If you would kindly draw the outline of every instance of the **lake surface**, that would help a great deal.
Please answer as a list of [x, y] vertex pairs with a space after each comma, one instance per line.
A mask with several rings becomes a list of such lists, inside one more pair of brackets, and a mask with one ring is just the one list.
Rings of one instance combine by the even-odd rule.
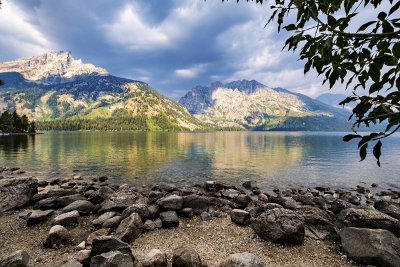
[[247, 180], [256, 180], [263, 189], [290, 185], [325, 186], [351, 188], [358, 184], [365, 183], [369, 185], [374, 182], [380, 184], [380, 189], [393, 188], [400, 188], [400, 136], [395, 136], [383, 141], [382, 167], [378, 168], [370, 150], [366, 161], [360, 162], [356, 142], [342, 142], [343, 133], [311, 132], [212, 132], [208, 133], [126, 132], [59, 132], [33, 136], [0, 136], [0, 167], [21, 167], [30, 175], [40, 178], [70, 178], [74, 169], [85, 178], [96, 177], [105, 175], [115, 182], [141, 185], [163, 182], [191, 183], [212, 180], [239, 182]]

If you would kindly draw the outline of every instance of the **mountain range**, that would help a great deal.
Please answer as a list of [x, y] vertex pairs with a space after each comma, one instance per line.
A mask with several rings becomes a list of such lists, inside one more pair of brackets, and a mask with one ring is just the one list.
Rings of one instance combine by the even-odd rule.
[[0, 112], [7, 109], [16, 109], [19, 114], [26, 114], [29, 119], [37, 121], [39, 130], [77, 130], [81, 129], [130, 130], [191, 130], [204, 129], [206, 125], [189, 114], [185, 108], [174, 101], [161, 95], [147, 84], [143, 82], [112, 76], [105, 70], [90, 64], [85, 64], [80, 60], [75, 60], [69, 52], [63, 51], [59, 52], [50, 52], [40, 56], [24, 58], [14, 61], [0, 63], [0, 79], [6, 83], [0, 89]]
[[196, 86], [177, 102], [161, 95], [146, 83], [139, 81], [112, 76], [105, 69], [74, 59], [70, 52], [62, 51], [58, 52], [49, 52], [41, 55], [0, 63], [0, 79], [6, 83], [0, 87], [0, 112], [9, 109], [16, 109], [18, 113], [27, 115], [29, 119], [37, 120], [38, 128], [44, 130], [191, 130], [226, 129], [270, 130], [349, 130], [348, 111], [334, 107], [303, 95], [279, 88], [271, 88], [253, 80], [236, 81], [224, 84], [216, 82], [208, 86]]
[[241, 80], [224, 84], [219, 82], [213, 83], [209, 86], [196, 86], [178, 101], [183, 105], [197, 118], [212, 125], [223, 127], [239, 128], [253, 130], [344, 130], [349, 129], [349, 123], [346, 121], [350, 114], [345, 110], [336, 108], [301, 94], [291, 92], [281, 88], [271, 88], [256, 81]]

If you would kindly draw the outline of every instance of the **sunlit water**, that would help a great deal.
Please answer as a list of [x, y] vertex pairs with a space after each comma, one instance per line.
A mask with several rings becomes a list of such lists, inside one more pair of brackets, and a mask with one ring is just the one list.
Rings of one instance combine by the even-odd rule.
[[193, 183], [209, 180], [240, 182], [246, 180], [255, 180], [263, 189], [290, 185], [301, 185], [312, 186], [319, 185], [349, 188], [362, 183], [378, 183], [381, 188], [400, 188], [400, 136], [395, 136], [383, 142], [382, 168], [377, 166], [370, 150], [366, 161], [360, 162], [356, 142], [344, 143], [342, 139], [343, 133], [287, 132], [213, 132], [209, 133], [119, 132], [63, 132], [59, 133], [47, 133], [35, 136], [0, 136], [0, 166], [21, 167], [30, 175], [40, 178], [62, 178], [71, 177], [73, 170], [77, 170], [85, 178], [106, 175], [114, 182], [140, 185], [161, 182]]

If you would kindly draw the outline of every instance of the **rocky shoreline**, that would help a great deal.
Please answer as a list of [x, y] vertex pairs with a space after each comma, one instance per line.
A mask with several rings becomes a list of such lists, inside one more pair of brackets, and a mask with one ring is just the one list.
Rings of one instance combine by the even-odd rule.
[[[369, 188], [359, 186], [353, 191], [318, 187], [314, 188], [290, 187], [274, 190], [274, 195], [264, 192], [249, 180], [238, 186], [214, 181], [180, 187], [174, 184], [162, 184], [144, 187], [112, 184], [105, 176], [86, 180], [76, 173], [68, 179], [37, 180], [29, 177], [7, 178], [0, 175], [0, 238], [4, 245], [0, 246], [0, 266], [177, 266], [218, 266], [222, 267], [247, 266], [267, 266], [271, 263], [265, 255], [268, 249], [273, 249], [277, 253], [296, 253], [302, 249], [311, 249], [314, 245], [329, 249], [321, 255], [338, 262], [327, 262], [325, 266], [359, 266], [358, 264], [381, 266], [400, 266], [400, 218], [399, 191], [382, 191], [373, 194]], [[12, 244], [19, 239], [37, 244], [31, 251], [20, 249], [24, 245]], [[18, 168], [0, 168], [0, 174], [25, 174]], [[223, 258], [207, 257], [218, 249], [232, 252]], [[201, 243], [191, 247], [191, 239], [204, 241], [204, 247], [211, 243], [212, 248], [203, 248]], [[236, 242], [245, 244], [227, 249], [227, 244]], [[36, 256], [39, 250], [54, 258]], [[249, 243], [257, 244], [257, 249], [249, 251]], [[311, 266], [323, 266], [316, 262]], [[378, 185], [372, 184], [375, 192]], [[278, 263], [271, 266], [283, 266]], [[269, 247], [261, 250], [264, 245]]]

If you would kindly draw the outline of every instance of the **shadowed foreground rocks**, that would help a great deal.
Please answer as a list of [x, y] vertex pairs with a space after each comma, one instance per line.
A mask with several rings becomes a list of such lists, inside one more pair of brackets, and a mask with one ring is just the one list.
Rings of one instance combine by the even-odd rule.
[[[306, 238], [340, 243], [348, 257], [360, 263], [378, 266], [400, 266], [400, 245], [397, 237], [400, 236], [400, 223], [399, 192], [389, 191], [372, 194], [364, 188], [365, 195], [359, 193], [360, 189], [353, 191], [337, 190], [321, 187], [314, 188], [292, 187], [274, 190], [274, 194], [263, 192], [251, 182], [246, 182], [244, 187], [211, 181], [201, 184], [179, 188], [173, 184], [164, 184], [138, 188], [133, 186], [108, 184], [107, 179], [103, 178], [101, 183], [84, 181], [80, 176], [79, 180], [75, 179], [41, 182], [38, 194], [38, 182], [33, 179], [3, 179], [0, 184], [1, 211], [13, 210], [23, 207], [29, 209], [21, 216], [29, 228], [45, 223], [49, 226], [47, 236], [40, 236], [39, 245], [56, 251], [64, 247], [74, 247], [76, 251], [75, 259], [64, 262], [64, 266], [133, 266], [137, 264], [144, 266], [188, 266], [207, 266], [207, 262], [194, 250], [183, 246], [171, 248], [173, 252], [167, 255], [165, 251], [158, 249], [156, 243], [141, 262], [132, 252], [131, 248], [144, 233], [162, 228], [168, 229], [180, 226], [182, 218], [200, 217], [203, 223], [207, 223], [215, 218], [230, 216], [231, 223], [254, 230], [255, 234], [265, 241], [296, 246], [303, 244]], [[266, 266], [257, 255], [245, 252], [235, 253], [224, 259], [218, 259], [219, 267], [252, 266]], [[27, 252], [18, 251], [0, 261], [0, 266], [15, 266], [9, 262], [15, 262], [16, 266], [27, 266], [29, 259]], [[76, 237], [72, 235], [73, 230], [82, 227], [81, 220], [91, 218], [88, 227], [80, 231], [84, 235]]]

